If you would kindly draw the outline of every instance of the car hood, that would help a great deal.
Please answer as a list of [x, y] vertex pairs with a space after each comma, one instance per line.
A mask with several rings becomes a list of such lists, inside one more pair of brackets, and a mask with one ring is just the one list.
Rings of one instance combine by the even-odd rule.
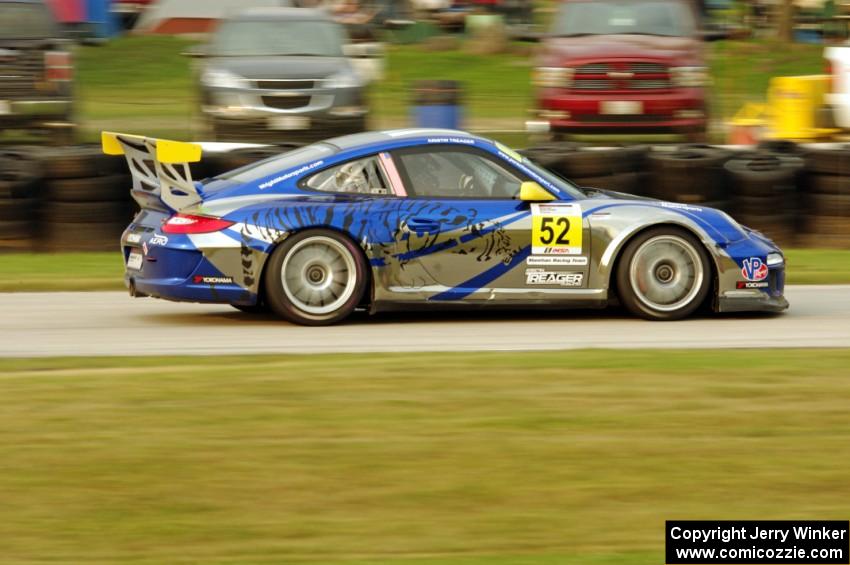
[[696, 39], [685, 37], [672, 37], [641, 35], [590, 35], [592, 36], [561, 38], [550, 38], [545, 41], [540, 63], [545, 66], [557, 66], [568, 61], [581, 60], [599, 60], [623, 58], [644, 58], [667, 61], [690, 65], [703, 64], [703, 44]]
[[324, 78], [340, 72], [350, 70], [349, 61], [343, 57], [301, 57], [279, 56], [266, 56], [264, 57], [214, 57], [209, 60], [207, 67], [228, 71], [245, 78], [252, 79], [313, 79]]
[[585, 213], [589, 214], [592, 220], [595, 214], [615, 214], [618, 207], [645, 206], [662, 212], [675, 214], [686, 218], [695, 223], [713, 238], [716, 242], [726, 244], [741, 240], [747, 237], [747, 232], [725, 212], [717, 209], [697, 204], [693, 205], [677, 203], [632, 195], [613, 191], [599, 190], [601, 197], [593, 197], [585, 201]]

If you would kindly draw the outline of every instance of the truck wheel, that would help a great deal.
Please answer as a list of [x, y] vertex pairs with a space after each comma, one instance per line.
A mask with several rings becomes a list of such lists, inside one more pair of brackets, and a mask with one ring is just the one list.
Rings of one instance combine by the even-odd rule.
[[635, 315], [648, 320], [679, 320], [691, 314], [705, 301], [711, 285], [711, 271], [707, 254], [701, 243], [690, 233], [672, 227], [658, 227], [639, 235], [627, 245], [619, 261], [616, 275], [620, 299], [626, 308]]
[[315, 326], [335, 324], [350, 315], [362, 298], [368, 277], [366, 261], [361, 251], [350, 239], [330, 230], [317, 229], [302, 232], [288, 238], [274, 251], [269, 259], [265, 279], [265, 298], [271, 310], [281, 317], [297, 324]]

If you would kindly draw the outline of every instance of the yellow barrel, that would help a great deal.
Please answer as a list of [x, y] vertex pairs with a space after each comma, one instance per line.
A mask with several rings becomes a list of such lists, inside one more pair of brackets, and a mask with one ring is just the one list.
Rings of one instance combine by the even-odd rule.
[[813, 139], [829, 134], [831, 130], [818, 129], [816, 125], [816, 114], [818, 109], [824, 102], [824, 98], [829, 88], [830, 75], [811, 75], [807, 76], [775, 77], [771, 80], [768, 91], [768, 111], [771, 117], [771, 137], [782, 139]]

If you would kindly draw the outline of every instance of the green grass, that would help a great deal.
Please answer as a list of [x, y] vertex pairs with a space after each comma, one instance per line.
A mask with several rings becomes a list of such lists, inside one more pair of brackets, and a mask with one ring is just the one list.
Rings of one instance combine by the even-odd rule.
[[[124, 290], [122, 256], [116, 252], [110, 253], [0, 254], [0, 292], [82, 290]], [[850, 284], [850, 250], [791, 249], [787, 251], [788, 261], [788, 284]]]
[[20, 253], [0, 255], [0, 292], [37, 291], [119, 290], [124, 288], [123, 281], [124, 266], [121, 254], [117, 251], [109, 253], [104, 252], [92, 253], [44, 253], [40, 254]]
[[751, 41], [720, 41], [712, 43], [709, 53], [709, 61], [713, 82], [711, 97], [711, 108], [714, 117], [725, 120], [729, 119], [747, 102], [765, 102], [770, 79], [777, 76], [790, 76], [820, 74], [824, 73], [823, 46], [810, 44], [785, 44], [775, 41], [765, 40]]
[[657, 564], [663, 562], [663, 528], [665, 519], [845, 519], [850, 509], [849, 450], [850, 351], [664, 351], [624, 352], [604, 351], [483, 354], [178, 358], [0, 359], [0, 530], [4, 561], [270, 563], [473, 565]]
[[[140, 131], [152, 135], [186, 138], [201, 137], [191, 59], [181, 55], [193, 42], [184, 39], [156, 36], [119, 38], [102, 47], [83, 46], [78, 51], [78, 113], [82, 123], [81, 138], [92, 140], [104, 129]], [[385, 78], [369, 88], [373, 111], [372, 126], [379, 128], [402, 126], [408, 123], [412, 84], [421, 79], [461, 80], [464, 84], [467, 127], [479, 130], [522, 129], [528, 110], [534, 103], [530, 77], [534, 61], [534, 48], [526, 44], [512, 44], [507, 55], [472, 55], [462, 48], [448, 51], [431, 51], [417, 45], [389, 45]], [[731, 118], [745, 102], [764, 100], [769, 79], [773, 76], [820, 73], [823, 69], [822, 48], [816, 45], [783, 45], [764, 40], [754, 41], [722, 41], [709, 44], [706, 48], [714, 81], [711, 93], [713, 117], [721, 121]]]

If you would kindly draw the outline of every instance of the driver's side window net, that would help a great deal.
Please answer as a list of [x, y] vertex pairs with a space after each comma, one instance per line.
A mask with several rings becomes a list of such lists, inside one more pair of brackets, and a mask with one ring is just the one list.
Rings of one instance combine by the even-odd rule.
[[409, 194], [418, 197], [488, 199], [510, 199], [518, 196], [522, 180], [497, 162], [480, 154], [451, 147], [406, 153], [399, 153], [398, 158], [407, 176], [407, 189]]
[[316, 174], [309, 178], [304, 185], [309, 189], [323, 192], [380, 195], [386, 195], [390, 194], [389, 186], [385, 179], [378, 161], [374, 156], [349, 162], [327, 169]]

